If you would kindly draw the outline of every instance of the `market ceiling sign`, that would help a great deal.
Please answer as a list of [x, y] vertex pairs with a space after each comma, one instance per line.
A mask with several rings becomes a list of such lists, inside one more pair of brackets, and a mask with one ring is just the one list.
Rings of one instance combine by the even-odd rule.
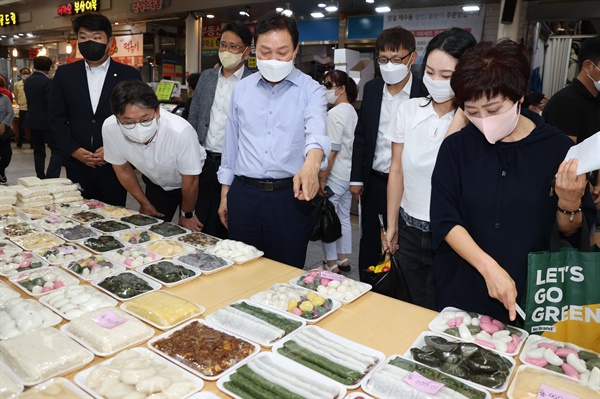
[[67, 4], [59, 5], [57, 9], [57, 14], [60, 16], [73, 15], [82, 13], [88, 11], [99, 11], [100, 7], [99, 0], [79, 0]]
[[17, 16], [18, 15], [14, 12], [9, 12], [5, 13], [0, 13], [0, 27], [8, 26], [13, 25], [18, 25]]
[[170, 0], [134, 0], [131, 5], [131, 11], [135, 13], [140, 13], [140, 12], [160, 10], [170, 5]]

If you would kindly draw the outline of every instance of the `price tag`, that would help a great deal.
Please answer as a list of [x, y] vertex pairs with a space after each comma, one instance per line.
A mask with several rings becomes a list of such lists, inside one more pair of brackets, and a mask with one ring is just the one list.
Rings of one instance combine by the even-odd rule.
[[565, 392], [550, 386], [542, 384], [538, 392], [537, 399], [580, 399], [579, 397]]
[[443, 385], [445, 384], [433, 381], [421, 375], [418, 372], [414, 371], [410, 374], [404, 378], [404, 381], [416, 389], [423, 392], [434, 395], [441, 389], [445, 386]]
[[102, 326], [110, 329], [115, 327], [125, 322], [127, 320], [118, 316], [111, 311], [107, 311], [93, 318], [93, 321]]
[[46, 222], [51, 223], [57, 223], [62, 222], [62, 218], [58, 216], [53, 216], [46, 218]]
[[59, 253], [63, 255], [67, 254], [71, 254], [75, 252], [76, 250], [77, 249], [73, 246], [65, 246], [63, 247], [59, 247], [58, 249]]

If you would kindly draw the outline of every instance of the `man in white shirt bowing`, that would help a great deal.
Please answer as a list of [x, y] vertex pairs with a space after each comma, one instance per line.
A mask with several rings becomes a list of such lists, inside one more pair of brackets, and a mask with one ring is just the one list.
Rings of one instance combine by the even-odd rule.
[[[114, 89], [111, 98], [112, 116], [105, 120], [102, 130], [104, 145], [104, 157], [107, 162], [111, 163], [121, 184], [140, 203], [140, 213], [161, 218], [165, 221], [171, 221], [177, 208], [180, 208], [179, 224], [193, 231], [200, 231], [203, 227], [194, 213], [198, 189], [198, 176], [201, 172], [207, 154], [198, 141], [194, 128], [184, 119], [169, 112], [161, 112], [158, 99], [152, 89], [146, 84], [140, 81], [131, 80], [119, 83]], [[133, 167], [139, 170], [146, 185], [146, 189], [144, 193], [134, 172]]]
[[246, 77], [236, 84], [231, 95], [221, 165], [217, 174], [222, 187], [219, 215], [224, 225], [228, 227], [230, 238], [246, 242], [264, 251], [267, 258], [300, 268], [304, 268], [307, 246], [312, 228], [312, 206], [310, 201], [319, 190], [318, 171], [326, 165], [330, 150], [330, 141], [326, 134], [326, 93], [317, 82], [294, 67], [293, 63], [298, 50], [299, 33], [295, 19], [271, 11], [260, 18], [255, 26], [255, 43], [259, 73]]

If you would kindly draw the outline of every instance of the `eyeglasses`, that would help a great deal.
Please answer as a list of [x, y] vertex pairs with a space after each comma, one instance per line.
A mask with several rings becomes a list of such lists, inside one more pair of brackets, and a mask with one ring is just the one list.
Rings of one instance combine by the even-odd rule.
[[224, 42], [220, 42], [219, 44], [219, 48], [222, 50], [231, 50], [235, 52], [236, 52], [242, 49], [245, 49], [245, 46], [232, 45]]
[[137, 124], [141, 125], [143, 127], [147, 127], [151, 126], [154, 120], [154, 118], [150, 119], [152, 120], [138, 122], [138, 123], [121, 123], [119, 122], [125, 129], [130, 130], [134, 129], [135, 128]]
[[328, 90], [329, 90], [333, 87], [337, 87], [338, 86], [333, 83], [329, 81], [326, 82], [323, 82], [322, 85]]
[[390, 59], [391, 58], [383, 57], [377, 57], [376, 59], [379, 65], [384, 65], [388, 64], [388, 62], [392, 61], [392, 64], [402, 64], [404, 59], [408, 57], [412, 54], [412, 51], [403, 57], [394, 57]]

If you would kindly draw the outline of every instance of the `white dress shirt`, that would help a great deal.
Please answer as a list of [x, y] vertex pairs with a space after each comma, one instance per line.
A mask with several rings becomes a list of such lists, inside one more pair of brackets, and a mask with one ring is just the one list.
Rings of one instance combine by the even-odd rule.
[[348, 183], [350, 180], [354, 134], [358, 119], [357, 112], [351, 104], [344, 102], [330, 109], [328, 113], [327, 133], [331, 141], [331, 149], [338, 152], [335, 161], [329, 175]]
[[399, 105], [410, 98], [410, 93], [412, 85], [412, 73], [408, 81], [402, 90], [397, 94], [392, 96], [389, 92], [386, 84], [384, 84], [378, 132], [372, 169], [379, 172], [385, 173], [389, 173], [391, 162], [391, 142], [387, 139], [383, 137], [387, 131], [388, 126], [392, 119], [396, 114]]
[[222, 74], [222, 66], [219, 71], [217, 85], [213, 102], [210, 112], [210, 122], [204, 144], [206, 150], [217, 153], [222, 153], [223, 145], [225, 134], [225, 130], [231, 95], [234, 85], [241, 80], [243, 75], [245, 66], [244, 66], [226, 79]]
[[433, 107], [433, 103], [427, 98], [414, 98], [401, 103], [385, 134], [386, 139], [399, 143], [404, 143], [402, 155], [402, 166], [404, 185], [404, 190], [401, 202], [401, 206], [408, 215], [423, 221], [430, 221], [431, 178], [441, 144], [454, 115], [454, 110], [439, 118]]
[[106, 76], [110, 63], [111, 58], [109, 56], [104, 63], [97, 67], [91, 68], [87, 62], [88, 61], [84, 61], [91, 103], [94, 114], [97, 108]]

